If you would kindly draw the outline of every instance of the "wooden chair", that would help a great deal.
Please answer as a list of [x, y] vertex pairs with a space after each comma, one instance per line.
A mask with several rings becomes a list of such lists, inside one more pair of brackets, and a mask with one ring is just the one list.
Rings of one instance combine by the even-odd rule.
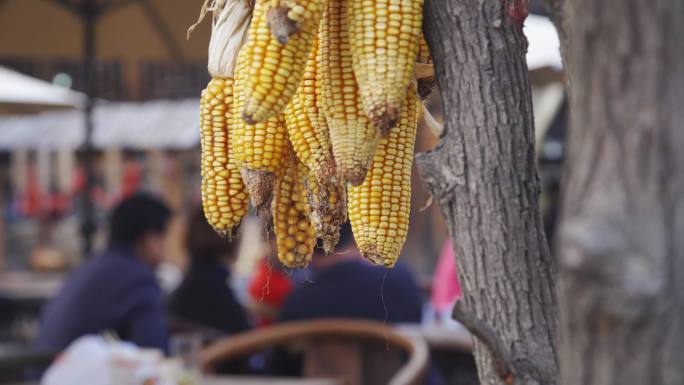
[[341, 319], [322, 319], [316, 320], [292, 322], [231, 336], [216, 342], [205, 349], [202, 354], [202, 365], [205, 371], [210, 372], [223, 361], [278, 346], [286, 345], [303, 347], [304, 360], [302, 374], [306, 377], [339, 379], [345, 385], [377, 384], [406, 385], [421, 385], [428, 362], [429, 352], [426, 342], [418, 336], [399, 332], [392, 327], [376, 321]]

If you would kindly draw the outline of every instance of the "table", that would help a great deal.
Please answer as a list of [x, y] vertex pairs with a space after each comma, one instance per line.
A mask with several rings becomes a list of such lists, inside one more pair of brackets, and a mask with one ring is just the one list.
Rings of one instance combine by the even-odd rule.
[[427, 342], [430, 349], [431, 361], [433, 368], [439, 371], [448, 385], [469, 385], [479, 383], [477, 375], [477, 371], [474, 359], [472, 355], [472, 339], [470, 333], [464, 328], [454, 328], [454, 325], [427, 324], [426, 325], [410, 324], [401, 324], [396, 327], [402, 332], [421, 336]]
[[343, 385], [340, 381], [332, 379], [321, 379], [299, 378], [288, 377], [244, 376], [205, 376], [205, 378], [202, 385]]
[[59, 273], [40, 273], [28, 271], [11, 271], [0, 273], [0, 297], [13, 301], [21, 301], [46, 300], [52, 297], [60, 288], [64, 280], [64, 275]]
[[456, 328], [433, 324], [429, 325], [415, 324], [398, 324], [397, 329], [401, 332], [421, 336], [428, 344], [431, 349], [452, 350], [467, 353], [472, 352], [472, 338], [470, 333], [464, 328]]
[[37, 351], [31, 346], [27, 344], [4, 342], [0, 344], [0, 372], [9, 369], [14, 369], [30, 364], [47, 367], [52, 362], [56, 355], [54, 352], [42, 351]]
[[0, 273], [0, 339], [28, 339], [32, 337], [31, 333], [39, 316], [44, 304], [55, 295], [63, 283], [64, 275], [60, 273], [41, 273], [26, 271], [6, 271]]
[[[287, 377], [268, 377], [260, 376], [256, 377], [252, 376], [205, 376], [202, 385], [342, 385], [342, 382], [332, 379], [311, 379]], [[25, 383], [8, 384], [11, 385], [40, 385], [39, 382], [29, 382]]]

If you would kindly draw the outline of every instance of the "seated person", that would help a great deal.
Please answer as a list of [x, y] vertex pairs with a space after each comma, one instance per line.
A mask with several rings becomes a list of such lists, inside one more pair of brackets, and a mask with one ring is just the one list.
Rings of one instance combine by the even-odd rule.
[[250, 327], [245, 311], [242, 306], [237, 300], [230, 285], [230, 274], [229, 265], [235, 260], [238, 249], [238, 243], [236, 239], [226, 239], [217, 234], [207, 222], [201, 209], [196, 209], [191, 215], [188, 221], [186, 235], [186, 245], [191, 257], [191, 264], [183, 280], [171, 297], [169, 305], [169, 309], [172, 314], [182, 320], [189, 321], [231, 334], [246, 330]]
[[[347, 318], [366, 319], [392, 323], [421, 323], [422, 305], [421, 293], [411, 273], [399, 264], [391, 269], [373, 265], [362, 257], [355, 244], [349, 223], [345, 223], [340, 229], [340, 239], [335, 251], [325, 256], [318, 248], [311, 264], [312, 274], [309, 280], [296, 287], [286, 299], [281, 310], [279, 320], [283, 322], [312, 319], [329, 318]], [[302, 367], [301, 356], [297, 354], [291, 354], [283, 348], [273, 350], [270, 359], [270, 371], [277, 375], [298, 376]]]
[[104, 253], [90, 259], [72, 273], [57, 295], [48, 304], [44, 310], [35, 344], [38, 349], [57, 351], [64, 349], [74, 340], [84, 335], [112, 331], [120, 338], [144, 347], [167, 349], [167, 335], [162, 294], [155, 278], [154, 267], [162, 261], [165, 233], [172, 211], [159, 199], [140, 193], [125, 200], [115, 207], [111, 215], [109, 245]]
[[[259, 261], [256, 266], [254, 275], [249, 284], [248, 291], [251, 310], [256, 319], [257, 327], [266, 327], [277, 321], [279, 312], [285, 300], [293, 288], [294, 284], [292, 274], [285, 269], [273, 256], [266, 256]], [[271, 250], [275, 250], [275, 246], [271, 246]]]
[[341, 227], [339, 242], [334, 252], [326, 256], [321, 253], [315, 255], [312, 264], [313, 274], [309, 281], [294, 289], [284, 302], [280, 314], [280, 321], [288, 321], [321, 318], [357, 318], [384, 321], [391, 323], [421, 323], [422, 307], [421, 293], [411, 273], [400, 265], [390, 269], [373, 265], [363, 259], [355, 245], [350, 225], [347, 223]]

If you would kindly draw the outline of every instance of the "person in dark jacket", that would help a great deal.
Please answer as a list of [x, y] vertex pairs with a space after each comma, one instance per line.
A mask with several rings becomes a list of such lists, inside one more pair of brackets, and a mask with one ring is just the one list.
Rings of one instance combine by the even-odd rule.
[[[294, 289], [286, 299], [281, 309], [279, 318], [280, 322], [326, 318], [344, 318], [367, 319], [390, 323], [420, 323], [422, 316], [422, 303], [421, 294], [411, 273], [400, 264], [391, 269], [373, 265], [362, 258], [354, 242], [350, 224], [346, 223], [341, 228], [339, 241], [335, 251], [327, 256], [317, 252], [311, 264], [312, 272], [310, 279]], [[300, 356], [277, 348], [270, 357], [270, 369], [273, 374], [279, 375], [296, 376], [300, 374], [302, 364]]]
[[236, 258], [238, 242], [234, 239], [226, 239], [218, 235], [208, 224], [201, 209], [197, 209], [191, 215], [188, 222], [186, 236], [186, 246], [191, 256], [191, 264], [180, 285], [172, 295], [169, 305], [169, 309], [174, 316], [184, 321], [190, 321], [232, 334], [246, 330], [250, 327], [245, 311], [236, 298], [230, 286], [230, 274], [229, 265]]
[[391, 323], [420, 323], [422, 316], [422, 303], [421, 294], [411, 273], [400, 264], [391, 269], [373, 265], [362, 258], [354, 242], [351, 228], [348, 223], [342, 226], [339, 242], [335, 252], [326, 256], [316, 255], [312, 262], [313, 274], [309, 281], [298, 287], [288, 296], [281, 310], [279, 318], [281, 322], [320, 318], [357, 318], [384, 321]]
[[37, 348], [54, 351], [63, 350], [74, 340], [84, 335], [112, 331], [120, 338], [144, 347], [152, 347], [166, 350], [168, 345], [162, 295], [154, 274], [154, 268], [162, 261], [165, 235], [171, 212], [167, 205], [151, 195], [139, 194], [122, 201], [111, 213], [109, 245], [104, 253], [90, 259], [72, 273], [57, 295], [48, 304], [44, 310], [35, 344]]

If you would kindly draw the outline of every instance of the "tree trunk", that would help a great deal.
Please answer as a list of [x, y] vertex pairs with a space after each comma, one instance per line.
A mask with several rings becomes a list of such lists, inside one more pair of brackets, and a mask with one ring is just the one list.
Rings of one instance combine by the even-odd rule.
[[[465, 305], [476, 319], [474, 326], [480, 324], [494, 333], [474, 333], [500, 341], [500, 347], [483, 337], [475, 341], [475, 355], [482, 384], [522, 383], [557, 384], [557, 366], [556, 271], [544, 236], [539, 206], [540, 184], [535, 162], [533, 122], [530, 86], [525, 58], [526, 40], [522, 32], [522, 23], [526, 15], [524, 0], [495, 1], [473, 0], [426, 0], [425, 32], [435, 64], [436, 76], [444, 104], [445, 126], [441, 142], [435, 150], [416, 156], [422, 177], [445, 216], [453, 240]], [[461, 318], [472, 330], [472, 326], [461, 314]]]
[[561, 38], [569, 85], [571, 120], [567, 151], [563, 211], [558, 242], [561, 296], [561, 325], [562, 329], [561, 370], [566, 384], [680, 384], [684, 382], [684, 275], [684, 101], [684, 2], [680, 0], [574, 0], [552, 4], [562, 31]]

